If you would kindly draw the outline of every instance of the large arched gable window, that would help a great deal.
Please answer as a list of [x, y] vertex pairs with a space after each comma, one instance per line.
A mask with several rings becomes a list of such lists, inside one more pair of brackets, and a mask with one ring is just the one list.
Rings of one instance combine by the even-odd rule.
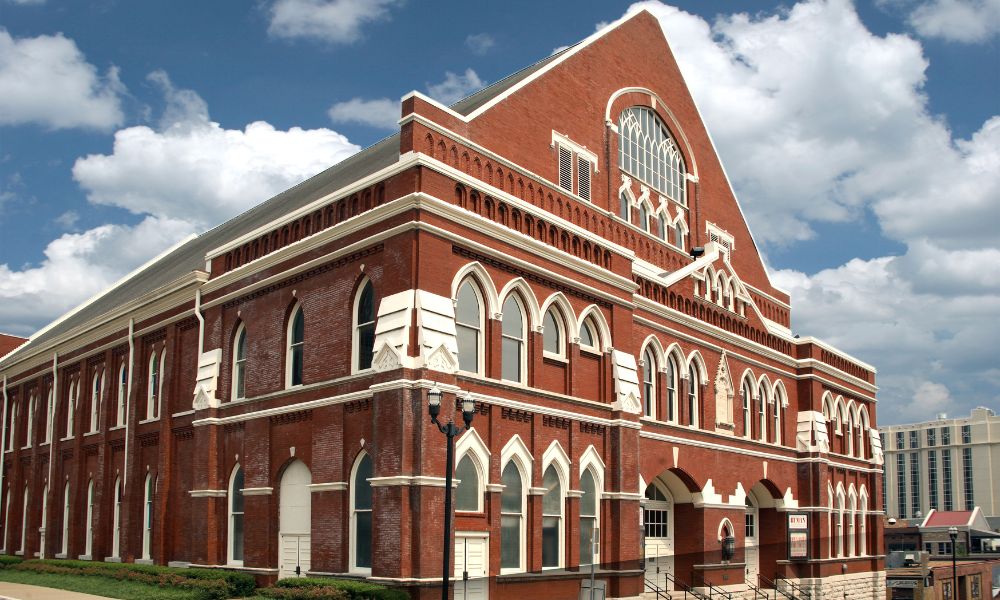
[[469, 277], [462, 282], [457, 293], [455, 306], [459, 369], [463, 371], [474, 373], [481, 373], [484, 350], [484, 315], [483, 308], [484, 304], [482, 292], [473, 278]]
[[646, 107], [636, 106], [625, 109], [621, 114], [619, 120], [619, 164], [620, 168], [681, 204], [686, 204], [686, 169], [684, 160], [672, 136], [654, 111]]
[[241, 465], [236, 465], [230, 477], [229, 490], [229, 506], [227, 558], [227, 564], [239, 566], [243, 565], [244, 555], [244, 499], [243, 490], [245, 486], [244, 472]]
[[527, 322], [523, 303], [516, 294], [510, 294], [504, 301], [502, 310], [501, 379], [523, 383], [526, 369], [526, 353]]
[[232, 392], [231, 396], [232, 400], [237, 400], [244, 399], [246, 395], [245, 385], [246, 381], [246, 356], [247, 334], [245, 324], [240, 323], [236, 331], [234, 338], [232, 354], [233, 358], [232, 387]]
[[304, 333], [305, 329], [304, 312], [301, 305], [295, 305], [290, 314], [286, 336], [286, 388], [302, 385], [303, 381], [304, 361]]
[[376, 309], [376, 303], [374, 286], [370, 280], [365, 279], [359, 287], [354, 303], [353, 313], [355, 360], [354, 364], [356, 372], [363, 371], [371, 368], [374, 354]]
[[373, 523], [372, 514], [373, 500], [372, 487], [369, 479], [373, 478], [373, 466], [371, 457], [366, 452], [362, 452], [360, 456], [356, 459], [351, 478], [351, 570], [358, 572], [370, 572], [372, 563], [373, 537]]

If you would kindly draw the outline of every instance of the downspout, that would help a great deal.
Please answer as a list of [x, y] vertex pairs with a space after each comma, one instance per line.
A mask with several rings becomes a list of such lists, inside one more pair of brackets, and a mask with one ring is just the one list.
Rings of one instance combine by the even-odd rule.
[[133, 377], [134, 357], [134, 318], [130, 318], [129, 323], [128, 339], [129, 349], [129, 360], [125, 406], [126, 417], [125, 424], [125, 451], [123, 471], [123, 482], [122, 491], [127, 490], [129, 451], [128, 453], [130, 432], [130, 408]]
[[[49, 498], [46, 502], [46, 507], [51, 509], [54, 492], [53, 472], [54, 466], [54, 451], [57, 441], [55, 434], [55, 426], [54, 422], [55, 406], [57, 401], [58, 379], [58, 354], [54, 351], [52, 364], [53, 376], [51, 395], [51, 402], [48, 402], [47, 411], [47, 420], [48, 436], [50, 447], [50, 454], [48, 478], [48, 492]], [[39, 550], [40, 558], [46, 558], [46, 550], [44, 543]], [[41, 526], [47, 530], [47, 523], [43, 522]], [[43, 512], [43, 516], [47, 521], [48, 515]], [[47, 534], [45, 540], [46, 544], [49, 542]]]
[[203, 351], [205, 327], [205, 321], [201, 309], [201, 288], [196, 289], [194, 313], [199, 323], [198, 352], [198, 361], [200, 361]]

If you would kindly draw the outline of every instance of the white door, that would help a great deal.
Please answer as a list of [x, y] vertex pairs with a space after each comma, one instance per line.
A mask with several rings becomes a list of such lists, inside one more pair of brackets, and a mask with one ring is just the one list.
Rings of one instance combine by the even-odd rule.
[[745, 581], [759, 587], [759, 532], [760, 527], [759, 518], [759, 510], [757, 502], [748, 495], [745, 504], [746, 508], [745, 519], [745, 537], [744, 541], [745, 551]]
[[311, 482], [311, 472], [301, 461], [295, 461], [284, 470], [280, 486], [279, 525], [279, 578], [294, 577], [304, 577], [311, 566], [311, 492], [309, 486]]
[[674, 573], [674, 527], [671, 495], [656, 484], [650, 484], [646, 490], [643, 505], [643, 523], [645, 562], [645, 579], [661, 590], [674, 590], [672, 579]]
[[472, 537], [457, 531], [455, 541], [454, 600], [487, 600], [489, 587], [488, 572], [488, 537]]

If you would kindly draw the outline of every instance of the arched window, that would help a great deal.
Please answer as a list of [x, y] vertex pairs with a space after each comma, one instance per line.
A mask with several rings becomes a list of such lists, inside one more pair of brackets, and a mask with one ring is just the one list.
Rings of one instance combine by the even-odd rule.
[[758, 428], [759, 426], [758, 437], [759, 441], [766, 442], [767, 424], [766, 409], [768, 402], [768, 394], [764, 383], [762, 383], [759, 391], [757, 404], [758, 414]]
[[848, 456], [854, 456], [854, 442], [856, 425], [855, 412], [853, 408], [848, 410], [847, 429], [845, 433], [846, 448], [847, 448], [846, 452]]
[[667, 241], [666, 222], [665, 215], [661, 212], [658, 216], [658, 237], [663, 241]]
[[72, 438], [74, 434], [74, 421], [76, 404], [79, 393], [79, 379], [71, 381], [69, 386], [66, 419], [66, 438]]
[[54, 429], [53, 416], [54, 418], [54, 393], [53, 389], [50, 385], [47, 394], [45, 424], [45, 443], [51, 443], [52, 437], [52, 433]]
[[674, 226], [674, 245], [681, 250], [685, 250], [685, 234], [682, 222], [679, 219]]
[[355, 301], [354, 320], [355, 329], [356, 371], [362, 371], [371, 368], [374, 351], [376, 311], [374, 289], [371, 280], [366, 280], [359, 291]]
[[9, 422], [9, 429], [7, 443], [7, 450], [12, 451], [15, 445], [16, 429], [16, 425], [18, 414], [18, 402], [13, 402], [11, 408], [11, 414]]
[[680, 373], [675, 358], [671, 355], [667, 360], [667, 421], [676, 423], [678, 410], [678, 383], [680, 379]]
[[861, 494], [861, 509], [859, 521], [860, 525], [859, 546], [859, 554], [862, 556], [867, 556], [867, 520], [868, 498], [866, 488], [862, 487]]
[[745, 540], [748, 545], [751, 540], [755, 540], [757, 531], [756, 526], [757, 508], [751, 500], [750, 496], [748, 494], [745, 500]]
[[127, 416], [126, 406], [127, 398], [127, 390], [128, 378], [127, 365], [123, 362], [119, 369], [118, 380], [117, 398], [116, 421], [117, 426], [121, 426], [125, 425]]
[[630, 202], [628, 194], [626, 192], [622, 191], [619, 198], [619, 207], [618, 216], [622, 219], [626, 221], [630, 221]]
[[642, 390], [644, 405], [644, 416], [656, 419], [656, 405], [655, 386], [656, 362], [651, 348], [647, 347], [643, 354], [642, 380], [643, 384]]
[[153, 419], [157, 417], [156, 409], [158, 402], [158, 397], [160, 374], [160, 364], [156, 350], [151, 355], [149, 363], [149, 373], [147, 395], [146, 420]]
[[742, 388], [742, 408], [744, 431], [743, 435], [747, 438], [753, 437], [752, 436], [751, 402], [753, 397], [753, 388], [749, 380], [745, 378]]
[[234, 342], [233, 351], [232, 400], [244, 399], [246, 395], [245, 391], [246, 371], [246, 330], [245, 325], [241, 323], [238, 328]]
[[151, 545], [153, 530], [153, 519], [154, 479], [151, 473], [147, 473], [144, 485], [143, 523], [142, 550], [142, 559], [147, 560], [151, 559]]
[[354, 473], [351, 482], [352, 537], [351, 542], [352, 570], [370, 572], [372, 561], [372, 541], [373, 537], [372, 506], [372, 487], [369, 479], [373, 477], [373, 467], [371, 457], [365, 452], [355, 464]]
[[85, 551], [85, 556], [92, 557], [94, 531], [93, 530], [95, 502], [94, 483], [92, 478], [88, 483], [85, 531], [86, 536]]
[[501, 572], [514, 572], [523, 570], [524, 526], [525, 499], [521, 472], [512, 459], [504, 467], [501, 477], [501, 482], [504, 487], [501, 496]]
[[481, 360], [483, 349], [483, 306], [482, 295], [471, 279], [467, 279], [462, 284], [457, 295], [456, 309], [456, 330], [457, 334], [459, 369], [466, 372], [481, 373]]
[[856, 556], [857, 549], [856, 544], [856, 531], [855, 527], [857, 515], [857, 498], [853, 488], [852, 487], [850, 494], [850, 504], [849, 509], [847, 534], [848, 538], [848, 556]]
[[845, 552], [844, 537], [845, 531], [844, 531], [845, 509], [845, 497], [843, 491], [838, 488], [837, 497], [837, 521], [836, 525], [837, 553], [837, 557], [843, 557]]
[[565, 337], [563, 325], [563, 320], [555, 308], [549, 308], [546, 312], [543, 321], [543, 349], [546, 354], [554, 357], [565, 358]]
[[114, 486], [113, 507], [112, 538], [112, 557], [116, 558], [120, 556], [120, 534], [122, 499], [122, 492], [121, 477], [116, 478]]
[[773, 413], [772, 415], [773, 443], [780, 445], [782, 436], [781, 435], [781, 414], [784, 409], [783, 407], [784, 401], [781, 388], [776, 388], [772, 396]]
[[580, 344], [581, 350], [585, 350], [594, 353], [599, 353], [599, 338], [592, 318], [589, 317], [584, 320], [580, 330]]
[[[60, 555], [68, 557], [69, 540], [70, 500], [70, 484], [68, 480], [64, 487], [64, 502], [62, 520], [61, 545], [61, 550]], [[4, 534], [6, 534], [6, 525], [4, 529]]]
[[239, 566], [243, 564], [244, 556], [244, 499], [243, 490], [245, 486], [244, 479], [244, 472], [241, 466], [237, 465], [231, 476], [229, 490], [229, 511], [228, 552], [227, 563]]
[[22, 522], [20, 543], [19, 550], [22, 555], [24, 554], [28, 522], [29, 492], [29, 488], [27, 484], [24, 486], [22, 513]]
[[589, 469], [584, 471], [581, 477], [580, 485], [582, 494], [580, 498], [580, 566], [594, 564], [596, 557], [593, 551], [593, 536], [598, 530], [598, 514], [599, 500], [596, 482], [593, 473]]
[[26, 442], [25, 447], [31, 447], [33, 440], [33, 423], [36, 406], [36, 399], [33, 391], [29, 400], [26, 429]]
[[642, 230], [648, 232], [649, 230], [649, 215], [647, 207], [645, 203], [641, 203], [640, 206], [640, 215], [639, 217], [640, 221], [639, 225]]
[[554, 465], [550, 465], [545, 471], [543, 477], [543, 486], [545, 490], [542, 501], [542, 568], [559, 568], [562, 563], [562, 541], [563, 505], [562, 488], [559, 475]]
[[526, 330], [523, 308], [516, 296], [512, 294], [504, 302], [502, 312], [502, 337], [501, 378], [507, 380], [518, 382], [523, 382], [525, 359], [525, 342]]
[[287, 335], [286, 366], [286, 387], [291, 387], [302, 385], [303, 381], [304, 355], [304, 314], [301, 306], [296, 306], [291, 313]]
[[697, 427], [699, 422], [698, 420], [699, 400], [700, 380], [699, 369], [696, 363], [692, 361], [689, 367], [688, 404], [689, 424], [693, 427]]
[[659, 487], [651, 483], [646, 488], [644, 495], [646, 501], [643, 504], [643, 517], [644, 533], [646, 538], [670, 538], [670, 526], [669, 512], [671, 508], [670, 501]]
[[684, 161], [672, 137], [654, 111], [645, 107], [630, 107], [621, 112], [619, 122], [619, 164], [620, 168], [681, 204], [686, 204], [686, 170]]
[[459, 480], [455, 495], [455, 507], [457, 511], [470, 512], [481, 512], [481, 500], [482, 496], [480, 484], [480, 475], [472, 455], [467, 453], [459, 462], [455, 472], [455, 478]]

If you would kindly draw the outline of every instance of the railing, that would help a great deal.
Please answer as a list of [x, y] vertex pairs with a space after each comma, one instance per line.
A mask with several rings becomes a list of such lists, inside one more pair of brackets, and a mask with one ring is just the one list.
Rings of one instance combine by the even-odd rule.
[[775, 582], [767, 578], [762, 575], [758, 574], [758, 582], [762, 588], [773, 588], [777, 594], [784, 596], [788, 600], [797, 600], [794, 596], [787, 593], [783, 590], [779, 588]]
[[667, 590], [660, 588], [657, 584], [647, 579], [644, 580], [646, 590], [654, 593], [657, 600], [673, 600], [672, 597]]
[[776, 583], [781, 583], [787, 588], [792, 590], [794, 596], [796, 596], [796, 600], [811, 600], [811, 594], [803, 588], [786, 578], [776, 573]]
[[724, 600], [733, 600], [733, 594], [719, 588], [702, 578], [703, 587], [708, 589], [708, 594], [706, 597], [703, 592], [700, 592], [702, 598], [707, 598], [710, 600], [714, 600], [714, 598], [720, 598]]
[[759, 587], [750, 581], [745, 581], [748, 587], [753, 593], [753, 600], [757, 600], [759, 596], [766, 600], [770, 600], [768, 594]]

